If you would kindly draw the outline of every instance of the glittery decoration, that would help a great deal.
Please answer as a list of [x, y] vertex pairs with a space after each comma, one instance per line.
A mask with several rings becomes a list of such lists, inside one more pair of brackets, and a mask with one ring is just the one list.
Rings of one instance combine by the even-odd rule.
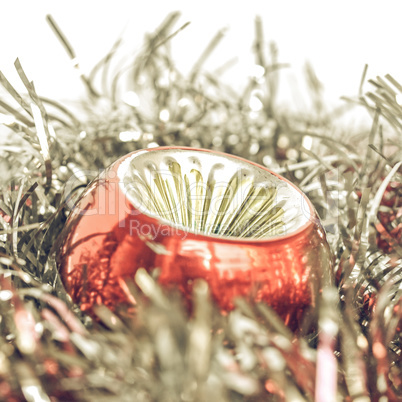
[[[17, 84], [1, 74], [0, 122], [2, 133], [0, 144], [1, 189], [0, 200], [0, 399], [10, 401], [195, 401], [360, 400], [394, 401], [402, 398], [402, 323], [402, 263], [399, 242], [399, 206], [402, 115], [402, 86], [397, 78], [387, 75], [366, 81], [369, 70], [366, 66], [357, 95], [346, 97], [345, 109], [365, 108], [371, 128], [342, 129], [337, 120], [342, 110], [332, 110], [322, 98], [322, 86], [310, 65], [304, 70], [312, 102], [308, 114], [291, 104], [279, 106], [275, 100], [283, 64], [275, 45], [265, 42], [261, 18], [256, 18], [254, 61], [239, 93], [225, 84], [224, 74], [230, 63], [213, 72], [207, 71], [204, 63], [225, 35], [219, 31], [194, 63], [189, 75], [182, 75], [169, 53], [176, 35], [186, 35], [185, 25], [175, 28], [179, 13], [171, 13], [146, 39], [134, 54], [122, 54], [120, 38], [89, 74], [83, 71], [72, 45], [52, 17], [47, 18], [53, 31], [60, 40], [87, 90], [87, 96], [71, 104], [41, 97], [24, 67], [17, 59], [15, 67], [26, 93], [16, 91]], [[305, 193], [316, 209], [326, 232], [334, 266], [335, 286], [328, 275], [322, 278], [322, 291], [307, 315], [316, 326], [305, 320], [292, 332], [278, 313], [266, 303], [239, 298], [225, 317], [213, 300], [213, 289], [203, 279], [195, 280], [188, 296], [192, 304], [191, 314], [184, 308], [181, 294], [160, 284], [159, 270], [137, 269], [134, 279], [117, 284], [134, 303], [135, 315], [115, 314], [103, 304], [93, 308], [94, 319], [76, 306], [62, 284], [54, 258], [61, 245], [57, 238], [65, 226], [68, 215], [90, 182], [109, 165], [132, 151], [163, 146], [203, 148], [235, 155], [260, 164], [292, 181]], [[99, 271], [116, 245], [114, 239], [107, 239]], [[145, 239], [149, 252], [163, 256], [165, 247]], [[207, 227], [196, 218], [194, 231]], [[197, 168], [205, 184], [208, 176]], [[106, 280], [100, 275], [93, 280]]]

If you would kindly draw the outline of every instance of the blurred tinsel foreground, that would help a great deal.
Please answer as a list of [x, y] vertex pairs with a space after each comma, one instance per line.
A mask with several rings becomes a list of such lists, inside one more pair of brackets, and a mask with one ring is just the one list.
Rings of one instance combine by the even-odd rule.
[[[88, 95], [77, 104], [67, 106], [39, 95], [17, 59], [15, 66], [27, 92], [20, 95], [2, 73], [0, 81], [4, 89], [0, 101], [1, 142], [0, 251], [0, 400], [15, 401], [207, 401], [299, 401], [370, 400], [389, 401], [402, 399], [402, 264], [401, 260], [402, 208], [400, 173], [402, 122], [402, 85], [389, 75], [367, 81], [364, 73], [359, 94], [345, 100], [346, 108], [366, 108], [372, 128], [351, 132], [338, 127], [339, 110], [329, 110], [321, 96], [322, 86], [311, 68], [307, 68], [307, 81], [311, 90], [312, 108], [309, 114], [276, 108], [276, 93], [281, 67], [275, 46], [265, 44], [261, 20], [256, 18], [255, 65], [243, 93], [236, 93], [222, 81], [221, 71], [205, 72], [202, 65], [223, 36], [219, 32], [185, 77], [177, 70], [169, 50], [181, 28], [174, 28], [179, 14], [174, 12], [151, 34], [147, 35], [141, 49], [117, 60], [121, 39], [88, 75], [80, 74]], [[74, 200], [99, 171], [129, 151], [160, 145], [180, 145], [225, 151], [261, 163], [296, 183], [314, 203], [325, 227], [333, 253], [336, 287], [324, 287], [318, 306], [319, 323], [317, 333], [291, 332], [268, 306], [238, 300], [236, 310], [223, 317], [210, 300], [204, 283], [194, 287], [194, 313], [190, 316], [184, 311], [180, 297], [160, 288], [150, 275], [141, 271], [132, 287], [139, 305], [135, 319], [118, 318], [104, 306], [96, 308], [97, 320], [85, 315], [71, 301], [60, 282], [55, 261], [57, 238], [68, 214], [68, 201]], [[50, 15], [48, 21], [73, 61], [75, 52]], [[65, 186], [73, 176], [76, 187]]]

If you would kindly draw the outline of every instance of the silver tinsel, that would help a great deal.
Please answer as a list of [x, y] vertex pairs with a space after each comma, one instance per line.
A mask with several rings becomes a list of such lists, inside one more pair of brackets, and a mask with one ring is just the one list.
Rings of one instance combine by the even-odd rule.
[[[256, 19], [255, 66], [242, 93], [235, 93], [218, 75], [203, 70], [203, 63], [223, 36], [219, 32], [185, 77], [175, 67], [168, 47], [183, 27], [173, 30], [178, 14], [173, 12], [145, 41], [139, 54], [126, 56], [116, 69], [112, 63], [119, 53], [120, 40], [88, 75], [80, 74], [88, 93], [78, 108], [41, 98], [18, 60], [14, 64], [27, 93], [20, 95], [2, 73], [0, 81], [4, 89], [0, 103], [0, 120], [4, 134], [0, 147], [1, 182], [0, 213], [0, 400], [17, 401], [95, 400], [100, 401], [196, 401], [328, 400], [389, 401], [402, 398], [401, 361], [402, 295], [400, 169], [400, 138], [402, 126], [402, 87], [395, 78], [387, 76], [370, 81], [372, 91], [348, 100], [366, 108], [372, 116], [372, 130], [346, 134], [336, 127], [336, 111], [327, 111], [320, 97], [320, 85], [311, 68], [307, 70], [315, 107], [308, 116], [276, 109], [275, 96], [281, 66], [275, 46], [266, 49], [261, 20]], [[330, 239], [335, 265], [336, 287], [325, 286], [317, 309], [318, 329], [316, 334], [292, 333], [267, 305], [249, 305], [240, 300], [235, 311], [222, 317], [210, 301], [208, 287], [200, 280], [194, 291], [194, 312], [191, 317], [184, 311], [181, 298], [160, 288], [151, 276], [141, 269], [129, 287], [139, 302], [136, 318], [117, 317], [104, 307], [97, 308], [98, 321], [84, 315], [71, 302], [60, 282], [54, 258], [59, 233], [73, 202], [99, 171], [129, 151], [160, 145], [180, 145], [213, 149], [238, 155], [265, 165], [299, 185], [316, 206]], [[73, 60], [76, 56], [72, 47], [49, 15], [49, 23]]]

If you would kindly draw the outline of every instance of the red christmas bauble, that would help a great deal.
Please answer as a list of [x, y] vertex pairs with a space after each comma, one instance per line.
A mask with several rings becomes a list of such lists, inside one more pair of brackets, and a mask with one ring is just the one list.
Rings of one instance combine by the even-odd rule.
[[201, 278], [208, 282], [213, 298], [222, 311], [232, 310], [235, 297], [243, 297], [252, 302], [265, 302], [275, 309], [291, 328], [297, 328], [306, 309], [312, 306], [321, 287], [324, 270], [330, 277], [331, 261], [325, 235], [312, 204], [300, 190], [287, 180], [259, 165], [234, 156], [208, 150], [172, 147], [136, 151], [121, 158], [104, 171], [86, 190], [72, 210], [61, 236], [62, 243], [58, 255], [58, 262], [62, 279], [67, 290], [81, 309], [90, 311], [95, 304], [104, 304], [114, 310], [133, 301], [133, 296], [127, 291], [126, 280], [133, 279], [137, 270], [142, 267], [149, 271], [159, 267], [158, 280], [161, 286], [176, 286], [190, 299], [194, 279]]

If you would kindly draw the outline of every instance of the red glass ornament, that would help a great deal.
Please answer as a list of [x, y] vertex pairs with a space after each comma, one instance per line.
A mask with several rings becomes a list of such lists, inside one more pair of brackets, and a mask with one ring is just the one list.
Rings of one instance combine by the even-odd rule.
[[62, 279], [68, 292], [84, 311], [90, 311], [93, 305], [102, 303], [115, 310], [134, 301], [126, 286], [126, 280], [132, 278], [140, 267], [150, 270], [159, 267], [158, 280], [161, 286], [176, 286], [190, 299], [194, 279], [201, 278], [208, 282], [214, 300], [223, 312], [234, 308], [234, 299], [241, 296], [252, 302], [264, 301], [274, 308], [291, 328], [297, 328], [306, 309], [314, 305], [316, 296], [321, 288], [324, 270], [330, 275], [331, 261], [326, 237], [311, 203], [302, 192], [287, 180], [261, 166], [238, 157], [208, 150], [173, 147], [163, 147], [133, 152], [116, 161], [91, 183], [73, 209], [61, 235], [62, 245], [58, 253], [58, 262]]

